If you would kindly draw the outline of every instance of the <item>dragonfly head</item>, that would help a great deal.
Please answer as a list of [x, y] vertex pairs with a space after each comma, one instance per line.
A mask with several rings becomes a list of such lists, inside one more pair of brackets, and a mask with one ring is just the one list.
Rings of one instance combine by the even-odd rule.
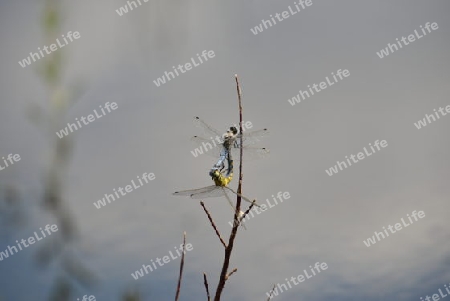
[[238, 131], [236, 127], [233, 126], [228, 129], [230, 130], [227, 130], [227, 133], [233, 133], [231, 134], [236, 135]]
[[220, 172], [218, 169], [213, 169], [215, 170], [211, 170], [209, 174], [212, 178], [213, 180], [219, 178]]
[[231, 138], [235, 137], [237, 135], [238, 131], [236, 127], [231, 127], [226, 131], [227, 132], [223, 134], [223, 137], [224, 139]]

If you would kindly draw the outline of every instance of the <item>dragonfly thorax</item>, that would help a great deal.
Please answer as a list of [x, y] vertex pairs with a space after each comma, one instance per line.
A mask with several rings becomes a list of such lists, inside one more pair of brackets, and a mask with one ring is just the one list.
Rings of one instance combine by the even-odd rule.
[[216, 186], [224, 187], [228, 185], [231, 181], [233, 177], [233, 173], [229, 173], [229, 175], [228, 176], [224, 176], [219, 170], [214, 170], [211, 174], [212, 179], [214, 182]]

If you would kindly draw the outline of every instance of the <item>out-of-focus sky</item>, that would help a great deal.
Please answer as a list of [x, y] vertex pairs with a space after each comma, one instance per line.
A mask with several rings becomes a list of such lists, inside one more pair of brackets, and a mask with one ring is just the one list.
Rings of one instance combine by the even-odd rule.
[[[79, 30], [81, 37], [63, 48], [66, 68], [62, 81], [67, 88], [79, 82], [83, 89], [65, 117], [66, 122], [85, 116], [108, 101], [118, 103], [118, 110], [70, 134], [75, 146], [64, 182], [64, 197], [81, 235], [74, 247], [79, 258], [95, 272], [101, 282], [90, 290], [78, 285], [72, 300], [87, 294], [102, 300], [118, 300], [118, 295], [129, 287], [137, 287], [147, 300], [173, 300], [179, 262], [174, 261], [135, 281], [131, 273], [180, 244], [184, 230], [194, 249], [187, 253], [181, 300], [200, 300], [205, 297], [202, 273], [208, 273], [211, 290], [216, 288], [224, 253], [198, 201], [170, 195], [173, 191], [212, 185], [207, 172], [217, 160], [208, 156], [192, 157], [189, 137], [202, 133], [191, 122], [198, 115], [221, 131], [239, 121], [234, 73], [238, 73], [243, 91], [244, 120], [252, 121], [254, 128], [268, 128], [272, 134], [259, 144], [271, 149], [270, 158], [244, 163], [244, 194], [263, 202], [280, 191], [290, 193], [290, 199], [247, 222], [247, 230], [239, 231], [231, 266], [239, 270], [228, 280], [222, 300], [263, 301], [273, 284], [298, 275], [316, 262], [327, 262], [329, 269], [274, 298], [281, 300], [368, 300], [407, 301], [433, 294], [450, 282], [449, 261], [449, 138], [450, 117], [443, 117], [419, 130], [413, 124], [440, 107], [449, 105], [450, 2], [443, 0], [424, 1], [312, 0], [313, 5], [255, 36], [250, 30], [272, 14], [284, 12], [293, 1], [246, 0], [210, 1], [151, 0], [121, 17], [116, 12], [126, 1], [63, 1], [61, 34]], [[38, 207], [52, 140], [56, 135], [34, 125], [26, 115], [31, 105], [49, 109], [49, 91], [35, 71], [43, 61], [38, 61], [23, 69], [17, 62], [45, 44], [41, 25], [44, 1], [0, 0], [1, 79], [0, 84], [0, 155], [20, 153], [22, 160], [0, 172], [0, 189], [14, 184], [23, 199], [27, 223], [19, 228], [2, 221], [0, 252], [53, 220]], [[55, 265], [43, 270], [35, 267], [36, 244], [0, 262], [0, 298], [7, 300], [46, 300], [55, 276]], [[157, 179], [100, 210], [92, 203], [145, 172], [153, 172]], [[314, 83], [319, 83], [339, 69], [348, 69], [351, 76], [292, 107], [287, 100]], [[368, 248], [362, 243], [376, 231], [399, 222], [414, 210], [424, 210], [426, 217]], [[376, 140], [386, 140], [389, 146], [331, 177], [324, 171], [351, 154], [356, 154]], [[185, 64], [203, 50], [214, 50], [215, 57], [157, 88], [152, 82], [178, 64]], [[438, 22], [438, 29], [380, 60], [376, 52], [419, 29], [428, 22]], [[224, 198], [204, 199], [224, 237], [229, 235], [232, 212]]]

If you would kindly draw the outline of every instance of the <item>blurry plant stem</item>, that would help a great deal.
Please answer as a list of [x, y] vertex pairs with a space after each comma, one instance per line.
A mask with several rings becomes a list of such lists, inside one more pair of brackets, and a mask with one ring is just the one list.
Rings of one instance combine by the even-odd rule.
[[[50, 103], [47, 117], [40, 121], [48, 121], [45, 131], [50, 133], [51, 146], [48, 152], [49, 156], [44, 176], [44, 193], [42, 202], [44, 210], [50, 213], [56, 220], [58, 227], [58, 236], [44, 244], [37, 252], [37, 259], [40, 264], [47, 265], [53, 260], [59, 257], [58, 263], [61, 268], [61, 275], [55, 277], [52, 290], [50, 291], [49, 300], [55, 300], [59, 301], [70, 300], [74, 290], [74, 286], [70, 280], [75, 279], [84, 287], [90, 286], [95, 280], [92, 274], [66, 247], [76, 239], [76, 225], [73, 217], [65, 200], [64, 190], [64, 183], [72, 153], [71, 141], [72, 137], [65, 137], [61, 139], [57, 139], [54, 134], [65, 118], [70, 97], [62, 83], [63, 74], [63, 50], [59, 50], [42, 59], [41, 63], [36, 66], [38, 74], [48, 88]], [[61, 30], [61, 3], [57, 0], [45, 0], [42, 26], [46, 43], [55, 40]]]

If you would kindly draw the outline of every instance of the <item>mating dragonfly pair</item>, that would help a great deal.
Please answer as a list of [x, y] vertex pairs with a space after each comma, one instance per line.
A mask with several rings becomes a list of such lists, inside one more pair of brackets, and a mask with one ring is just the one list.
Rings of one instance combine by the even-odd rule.
[[[237, 133], [236, 128], [232, 127], [226, 133], [222, 135], [222, 141], [215, 143], [215, 137], [221, 137], [221, 133], [198, 117], [194, 117], [194, 124], [201, 129], [206, 136], [211, 138], [209, 139], [199, 136], [193, 136], [190, 140], [200, 147], [210, 145], [210, 150], [205, 153], [214, 157], [219, 156], [219, 161], [214, 165], [209, 174], [215, 184], [213, 185], [201, 188], [175, 192], [173, 195], [188, 196], [194, 199], [198, 199], [225, 196], [234, 211], [234, 207], [230, 198], [229, 193], [241, 196], [243, 200], [252, 203], [251, 199], [239, 194], [228, 186], [232, 179], [233, 175], [233, 162], [235, 157], [238, 162], [240, 159], [239, 154], [241, 138], [242, 136], [242, 147], [246, 160], [251, 160], [265, 157], [269, 155], [269, 149], [252, 146], [261, 140], [260, 139], [270, 134], [267, 129], [257, 130], [241, 133]], [[227, 158], [228, 166], [227, 173], [223, 175], [224, 163]]]

